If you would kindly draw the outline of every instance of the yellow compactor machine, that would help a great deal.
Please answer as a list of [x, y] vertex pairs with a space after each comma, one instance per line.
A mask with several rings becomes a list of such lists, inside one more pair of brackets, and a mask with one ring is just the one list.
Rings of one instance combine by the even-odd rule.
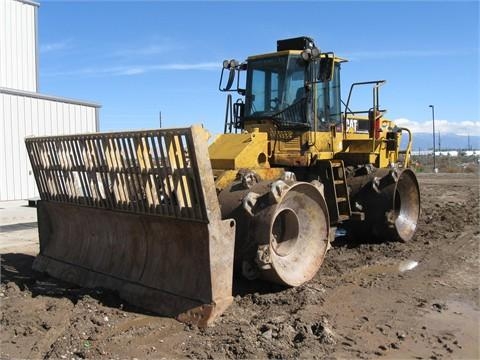
[[[391, 241], [408, 241], [414, 236], [420, 211], [419, 187], [414, 172], [409, 169], [411, 132], [384, 118], [379, 103], [379, 90], [384, 81], [371, 81], [353, 84], [345, 102], [340, 98], [340, 67], [344, 60], [329, 52], [321, 52], [310, 37], [278, 40], [276, 52], [249, 57], [245, 62], [224, 61], [219, 90], [239, 93], [240, 98], [234, 102], [228, 94], [224, 133], [208, 145], [208, 132], [198, 125], [185, 128], [27, 138], [26, 145], [41, 197], [38, 207], [40, 252], [34, 263], [35, 269], [83, 286], [111, 288], [132, 304], [200, 326], [209, 324], [231, 304], [234, 271], [250, 279], [258, 278], [290, 286], [299, 286], [316, 275], [339, 225], [358, 238]], [[362, 110], [350, 109], [351, 91], [358, 86], [371, 86], [373, 102]], [[404, 151], [400, 147], [402, 135], [406, 135]]]

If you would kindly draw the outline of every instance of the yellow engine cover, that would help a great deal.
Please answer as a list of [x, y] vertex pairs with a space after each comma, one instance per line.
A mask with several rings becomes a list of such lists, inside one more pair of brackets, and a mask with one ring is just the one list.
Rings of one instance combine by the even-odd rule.
[[214, 169], [231, 170], [245, 168], [269, 168], [268, 155], [268, 134], [264, 132], [254, 131], [255, 132], [240, 134], [223, 134], [218, 136], [209, 148], [209, 154], [213, 170]]

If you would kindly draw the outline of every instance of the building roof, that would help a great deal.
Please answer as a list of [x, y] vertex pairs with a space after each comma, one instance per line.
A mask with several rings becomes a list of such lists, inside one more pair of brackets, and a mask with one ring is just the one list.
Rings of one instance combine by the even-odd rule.
[[26, 96], [28, 97], [41, 99], [60, 102], [88, 106], [98, 108], [102, 106], [97, 103], [67, 98], [48, 95], [41, 94], [36, 92], [32, 92], [1, 87], [0, 88], [0, 93], [12, 95]]
[[40, 5], [39, 3], [31, 0], [16, 0], [16, 1], [31, 5], [39, 7]]

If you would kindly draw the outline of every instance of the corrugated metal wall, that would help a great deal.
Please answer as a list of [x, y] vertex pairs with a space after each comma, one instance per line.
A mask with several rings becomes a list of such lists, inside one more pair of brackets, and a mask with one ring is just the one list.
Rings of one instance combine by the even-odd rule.
[[59, 135], [77, 133], [95, 132], [97, 128], [98, 105], [91, 105], [59, 98], [57, 99], [33, 93], [30, 94], [12, 91], [8, 89], [0, 89], [0, 200], [11, 200], [26, 199], [38, 196], [38, 193], [27, 155], [24, 140], [25, 136]]
[[98, 105], [72, 100], [47, 96], [36, 93], [38, 89], [38, 74], [37, 15], [38, 3], [30, 0], [0, 0], [0, 200], [15, 200], [32, 198], [38, 195], [37, 189], [31, 169], [24, 142], [25, 136], [59, 135], [77, 133], [94, 132], [98, 130]]
[[0, 87], [4, 87], [28, 91], [37, 91], [37, 63], [36, 58], [37, 54], [36, 33], [36, 15], [37, 7], [33, 2], [16, 0], [0, 0]]

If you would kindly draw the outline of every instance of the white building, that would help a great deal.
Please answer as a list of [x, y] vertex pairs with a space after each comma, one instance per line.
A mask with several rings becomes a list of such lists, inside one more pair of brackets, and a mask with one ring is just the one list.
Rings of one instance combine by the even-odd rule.
[[[473, 156], [480, 157], [480, 150], [448, 150], [442, 151], [444, 150], [440, 151], [435, 151], [435, 155], [438, 156], [447, 156], [456, 157], [460, 155], [467, 156]], [[412, 150], [412, 155], [417, 156], [433, 155], [433, 150], [420, 150], [416, 151]]]
[[38, 3], [28, 0], [0, 0], [0, 201], [26, 199], [38, 196], [38, 192], [25, 148], [24, 137], [31, 136], [58, 135], [99, 131], [99, 105], [80, 101], [39, 94], [38, 39]]

